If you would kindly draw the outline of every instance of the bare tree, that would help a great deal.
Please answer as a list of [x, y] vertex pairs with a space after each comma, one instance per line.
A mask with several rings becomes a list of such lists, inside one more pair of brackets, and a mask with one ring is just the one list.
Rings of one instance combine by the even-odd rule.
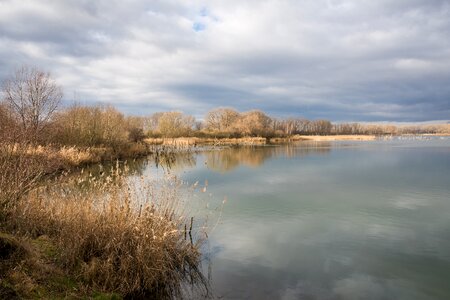
[[169, 111], [171, 112], [157, 113], [157, 132], [164, 137], [176, 137], [189, 136], [191, 133], [195, 124], [195, 118], [192, 116], [183, 114], [182, 112], [174, 111]]
[[272, 128], [271, 123], [272, 119], [263, 112], [259, 110], [252, 110], [241, 114], [241, 115], [236, 125], [239, 131], [242, 135], [251, 136], [267, 136], [272, 134], [271, 130]]
[[233, 131], [233, 127], [238, 119], [240, 115], [235, 109], [231, 108], [225, 108], [221, 107], [216, 109], [209, 111], [206, 116], [206, 127], [211, 131], [228, 132]]
[[36, 138], [48, 122], [56, 110], [60, 103], [62, 98], [62, 90], [51, 77], [48, 72], [44, 72], [36, 68], [25, 67], [21, 67], [8, 79], [3, 84], [2, 89], [4, 96], [4, 100], [10, 108], [18, 122], [21, 125], [24, 132], [31, 134], [32, 138]]

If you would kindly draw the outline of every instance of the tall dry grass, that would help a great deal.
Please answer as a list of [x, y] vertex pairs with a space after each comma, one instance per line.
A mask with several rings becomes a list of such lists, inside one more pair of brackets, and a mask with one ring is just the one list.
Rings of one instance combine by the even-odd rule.
[[[88, 176], [89, 186], [96, 185], [88, 190], [72, 189], [65, 185], [55, 187], [47, 186], [34, 191], [17, 204], [10, 226], [20, 233], [34, 236], [47, 235], [57, 244], [61, 254], [58, 259], [65, 268], [88, 285], [104, 291], [117, 292], [130, 297], [150, 297], [165, 298], [180, 297], [187, 291], [184, 287], [186, 282], [192, 283], [195, 287], [206, 290], [207, 284], [199, 268], [200, 258], [199, 247], [202, 239], [194, 236], [196, 230], [187, 215], [185, 209], [183, 189], [178, 181], [172, 178], [159, 182], [145, 180], [127, 181], [118, 170], [114, 174], [98, 179]], [[76, 183], [83, 186], [82, 179]]]
[[136, 158], [148, 155], [153, 151], [150, 146], [142, 143], [131, 143], [117, 149], [113, 149], [109, 147], [88, 147], [66, 146], [61, 146], [49, 144], [47, 145], [39, 145], [24, 143], [12, 143], [8, 147], [4, 144], [0, 150], [1, 154], [8, 153], [13, 154], [18, 157], [26, 156], [29, 160], [33, 159], [44, 163], [49, 167], [46, 171], [47, 173], [58, 170], [69, 169], [73, 167], [77, 167], [125, 158]]
[[31, 155], [28, 150], [28, 146], [23, 144], [4, 143], [0, 143], [0, 222], [6, 219], [11, 209], [13, 209], [21, 197], [34, 188], [45, 173], [48, 167], [48, 163], [39, 159], [35, 156]]

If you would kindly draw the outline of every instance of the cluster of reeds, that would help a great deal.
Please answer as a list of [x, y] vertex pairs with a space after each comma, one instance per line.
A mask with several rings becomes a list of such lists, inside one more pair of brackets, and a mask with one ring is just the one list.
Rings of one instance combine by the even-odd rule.
[[100, 148], [98, 149], [84, 148], [86, 149], [79, 148], [72, 146], [71, 147], [65, 146], [58, 148], [53, 148], [49, 146], [46, 147], [42, 146], [38, 146], [37, 151], [42, 151], [42, 154], [48, 156], [47, 159], [60, 159], [68, 164], [73, 166], [77, 166], [88, 163], [93, 163], [100, 162], [102, 152], [105, 152], [105, 150]]
[[104, 291], [118, 292], [124, 295], [163, 297], [181, 296], [185, 291], [185, 283], [190, 282], [196, 287], [207, 287], [199, 266], [200, 259], [199, 246], [202, 239], [193, 237], [192, 219], [186, 217], [180, 182], [173, 178], [166, 179], [156, 182], [143, 179], [135, 181], [127, 181], [118, 168], [116, 172], [99, 179], [89, 176], [85, 179], [74, 179], [81, 188], [88, 181], [90, 189], [72, 189], [63, 184], [56, 187], [47, 186], [34, 190], [16, 206], [11, 225], [16, 231], [33, 236], [46, 235], [53, 239], [60, 250], [60, 262], [69, 272], [78, 277], [88, 285]]
[[3, 144], [2, 153], [4, 153], [7, 146], [9, 150], [5, 152], [13, 154], [17, 156], [25, 156], [47, 162], [51, 162], [55, 168], [64, 169], [98, 163], [105, 161], [109, 161], [121, 158], [125, 158], [129, 157], [134, 158], [150, 154], [152, 151], [148, 145], [141, 143], [128, 144], [116, 149], [109, 147], [89, 147], [67, 146], [62, 146], [50, 144], [44, 145], [39, 145], [28, 143], [13, 143], [9, 144]]
[[37, 157], [29, 154], [29, 149], [27, 145], [15, 144], [10, 144], [0, 143], [0, 221], [4, 220], [20, 198], [33, 188], [44, 174], [48, 167], [48, 163], [38, 159]]
[[58, 159], [70, 167], [98, 163], [106, 161], [112, 161], [116, 159], [127, 158], [135, 158], [147, 155], [151, 153], [150, 147], [143, 143], [130, 143], [122, 145], [119, 147], [114, 148], [107, 146], [84, 147], [74, 146], [57, 146], [53, 147], [52, 145], [44, 146], [40, 146], [48, 156], [49, 160], [54, 158]]

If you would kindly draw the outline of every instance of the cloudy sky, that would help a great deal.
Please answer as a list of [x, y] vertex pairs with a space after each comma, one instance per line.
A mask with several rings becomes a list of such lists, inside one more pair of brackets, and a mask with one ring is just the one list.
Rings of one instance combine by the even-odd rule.
[[24, 64], [34, 65], [49, 71], [64, 89], [66, 103], [76, 100], [84, 104], [105, 103], [113, 104], [125, 113], [142, 115], [164, 110], [180, 110], [201, 118], [212, 107], [231, 106], [240, 110], [261, 109], [276, 117], [299, 116], [310, 118], [327, 118], [334, 121], [421, 121], [450, 119], [450, 0], [250, 0], [194, 1], [178, 0], [146, 1], [8, 0], [0, 0], [0, 79], [4, 79], [15, 68]]

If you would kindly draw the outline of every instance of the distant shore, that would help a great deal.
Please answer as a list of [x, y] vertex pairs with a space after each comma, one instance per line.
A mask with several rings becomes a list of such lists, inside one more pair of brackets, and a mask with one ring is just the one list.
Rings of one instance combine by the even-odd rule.
[[255, 137], [227, 138], [182, 137], [172, 138], [149, 138], [145, 139], [145, 143], [152, 145], [157, 145], [181, 147], [202, 146], [206, 145], [211, 146], [248, 146], [255, 145], [278, 144], [293, 142], [310, 141], [322, 142], [323, 141], [373, 141], [383, 137], [404, 136], [450, 136], [450, 134], [412, 134], [390, 135], [309, 135], [295, 135], [288, 137], [277, 137], [273, 138]]
[[374, 135], [294, 135], [294, 136], [287, 138], [274, 138], [270, 139], [271, 144], [272, 143], [282, 142], [297, 141], [339, 141], [350, 140], [367, 141], [371, 141], [376, 139], [377, 137]]
[[377, 138], [375, 135], [313, 135], [310, 136], [306, 135], [295, 135], [290, 137], [276, 138], [253, 137], [233, 138], [207, 138], [189, 137], [167, 138], [149, 138], [144, 141], [151, 145], [180, 146], [180, 147], [187, 146], [210, 145], [215, 145], [219, 146], [223, 145], [232, 146], [240, 146], [273, 144], [303, 141], [335, 141], [348, 140], [371, 141]]

